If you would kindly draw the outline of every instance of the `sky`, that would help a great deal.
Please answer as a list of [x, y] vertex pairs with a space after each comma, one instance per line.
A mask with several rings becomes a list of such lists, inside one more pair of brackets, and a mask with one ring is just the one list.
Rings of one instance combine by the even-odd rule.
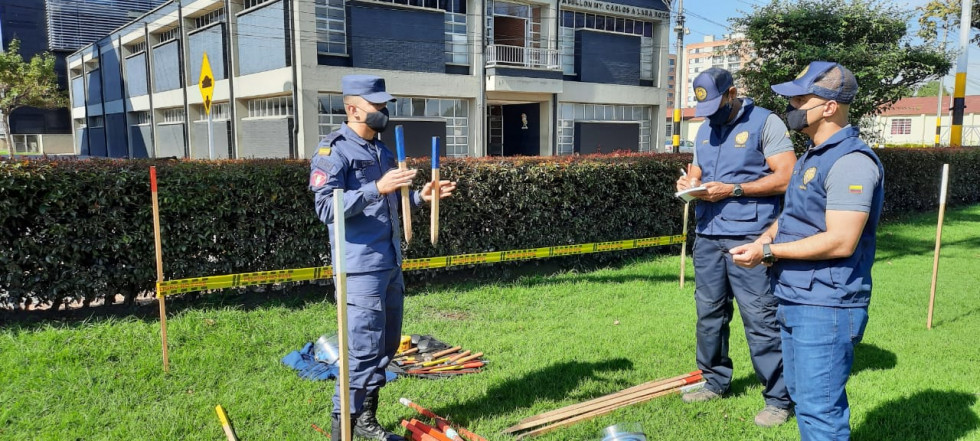
[[[685, 44], [702, 42], [705, 36], [712, 35], [718, 38], [731, 32], [729, 18], [743, 16], [752, 11], [754, 7], [768, 4], [769, 0], [684, 0], [685, 27], [690, 31], [685, 36]], [[980, 95], [980, 47], [971, 43], [968, 54], [967, 89], [967, 95]], [[917, 7], [927, 4], [928, 0], [889, 1], [903, 9], [913, 10]], [[947, 91], [953, 91], [956, 63], [954, 59], [953, 69], [944, 81]], [[947, 45], [948, 49], [958, 47], [959, 32], [950, 32]], [[918, 29], [917, 15], [913, 15], [909, 23], [909, 34], [914, 36]], [[670, 52], [674, 54], [676, 43], [676, 33], [671, 29], [670, 36]], [[677, 0], [671, 0], [671, 8], [677, 8]], [[973, 10], [973, 14], [980, 14], [980, 11]], [[921, 42], [915, 39], [912, 43]]]

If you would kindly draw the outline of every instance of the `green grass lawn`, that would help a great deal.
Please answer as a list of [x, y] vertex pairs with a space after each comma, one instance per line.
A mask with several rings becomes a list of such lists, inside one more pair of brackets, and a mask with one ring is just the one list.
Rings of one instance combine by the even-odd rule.
[[[278, 361], [283, 355], [336, 328], [335, 307], [321, 287], [303, 293], [277, 291], [233, 297], [218, 294], [169, 303], [170, 374], [162, 373], [156, 305], [94, 314], [0, 324], [0, 440], [84, 439], [145, 440], [224, 439], [214, 406], [222, 403], [243, 440], [325, 440], [310, 424], [327, 427], [333, 383], [302, 380]], [[409, 286], [404, 333], [425, 333], [485, 354], [490, 363], [484, 373], [445, 380], [400, 379], [382, 390], [381, 422], [390, 427], [416, 413], [395, 403], [404, 396], [452, 418], [491, 440], [512, 439], [498, 432], [526, 417], [652, 380], [694, 371], [695, 317], [692, 279], [683, 290], [677, 287], [677, 256], [644, 258], [614, 269], [522, 277], [514, 281], [434, 287]], [[980, 440], [980, 205], [947, 212], [933, 330], [925, 327], [937, 214], [933, 213], [889, 222], [880, 231], [870, 323], [863, 343], [859, 346], [849, 388], [854, 440]], [[764, 405], [749, 360], [741, 324], [736, 317], [731, 337], [736, 376], [729, 399], [685, 406], [676, 396], [663, 397], [536, 438], [543, 440], [597, 440], [599, 430], [613, 423], [640, 421], [651, 440], [798, 440], [795, 422], [773, 429], [756, 428], [751, 418]]]

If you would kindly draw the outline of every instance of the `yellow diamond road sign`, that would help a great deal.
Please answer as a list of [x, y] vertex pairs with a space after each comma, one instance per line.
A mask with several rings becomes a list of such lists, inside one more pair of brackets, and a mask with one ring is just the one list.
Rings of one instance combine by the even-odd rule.
[[199, 87], [201, 94], [206, 115], [210, 115], [214, 85], [214, 78], [206, 52], [203, 55], [200, 80], [199, 81]]

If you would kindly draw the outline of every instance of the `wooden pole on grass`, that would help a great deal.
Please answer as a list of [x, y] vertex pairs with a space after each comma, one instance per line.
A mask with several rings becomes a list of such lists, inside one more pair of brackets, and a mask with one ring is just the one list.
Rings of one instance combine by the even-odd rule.
[[690, 202], [684, 204], [682, 220], [683, 219], [682, 233], [685, 239], [682, 243], [682, 246], [680, 254], [680, 277], [679, 284], [680, 288], [684, 288], [685, 284], [686, 258], [686, 249], [688, 229], [688, 217]]
[[352, 439], [351, 428], [349, 363], [348, 356], [347, 297], [347, 289], [345, 257], [345, 246], [346, 238], [343, 196], [343, 189], [334, 189], [333, 197], [334, 229], [333, 254], [333, 270], [335, 277], [338, 325], [339, 369], [339, 374], [338, 378], [339, 390], [341, 433], [341, 441], [348, 441]]
[[[403, 224], [404, 236], [407, 244], [411, 242], [412, 236], [412, 224], [410, 198], [410, 191], [408, 186], [401, 188], [401, 203]], [[407, 170], [407, 166], [404, 141], [404, 133], [403, 126], [399, 125], [395, 127], [396, 148], [399, 168], [401, 170]]]
[[155, 253], [157, 276], [157, 282], [156, 287], [160, 316], [163, 365], [165, 373], [169, 371], [169, 361], [168, 352], [165, 298], [160, 292], [160, 288], [159, 284], [163, 281], [163, 272], [162, 251], [160, 227], [156, 171], [155, 166], [150, 166], [150, 176], [152, 207], [155, 248]]
[[219, 403], [215, 409], [221, 423], [224, 432], [228, 441], [239, 441], [223, 407]]
[[430, 240], [433, 245], [437, 244], [439, 232], [439, 201], [441, 193], [440, 184], [439, 161], [439, 137], [432, 137], [432, 175], [431, 194], [432, 198], [431, 203]]
[[943, 222], [946, 203], [949, 164], [944, 164], [942, 171], [942, 177], [940, 195], [939, 201], [940, 205], [938, 219], [932, 276], [928, 309], [927, 325], [927, 329], [931, 329], [933, 316], [935, 295], [937, 284], [937, 280], [939, 260]]

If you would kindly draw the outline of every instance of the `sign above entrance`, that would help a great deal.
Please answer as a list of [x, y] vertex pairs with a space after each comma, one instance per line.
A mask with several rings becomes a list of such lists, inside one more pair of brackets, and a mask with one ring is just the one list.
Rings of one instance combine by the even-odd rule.
[[670, 16], [670, 12], [655, 9], [645, 8], [596, 0], [560, 0], [559, 6], [573, 8], [577, 10], [606, 14], [612, 14], [621, 15], [636, 19], [648, 18], [669, 20]]

